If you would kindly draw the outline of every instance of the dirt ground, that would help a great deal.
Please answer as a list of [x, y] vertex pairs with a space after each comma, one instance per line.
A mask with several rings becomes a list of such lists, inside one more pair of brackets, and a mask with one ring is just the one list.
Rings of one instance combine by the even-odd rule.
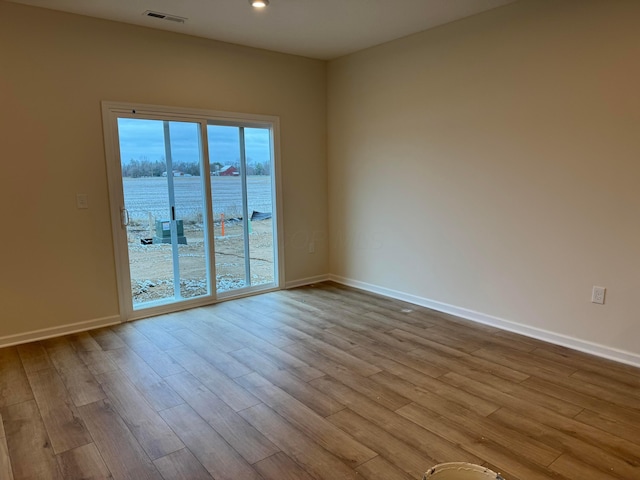
[[[134, 304], [146, 302], [174, 296], [172, 248], [170, 244], [157, 244], [143, 245], [140, 239], [152, 237], [148, 225], [130, 225], [128, 228], [129, 256]], [[245, 277], [245, 259], [242, 222], [232, 220], [225, 221], [225, 233], [223, 237], [219, 222], [214, 225], [215, 245], [216, 286], [218, 293], [246, 286]], [[207, 293], [206, 277], [206, 246], [204, 240], [202, 224], [185, 224], [183, 229], [188, 244], [178, 246], [181, 297], [186, 298], [196, 297]], [[273, 282], [274, 278], [273, 226], [272, 219], [251, 222], [251, 231], [249, 237], [249, 258], [251, 285], [258, 285]]]

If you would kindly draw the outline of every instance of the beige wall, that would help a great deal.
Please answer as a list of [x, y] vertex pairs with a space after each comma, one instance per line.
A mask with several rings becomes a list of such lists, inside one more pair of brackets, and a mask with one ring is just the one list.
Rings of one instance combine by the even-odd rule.
[[[327, 229], [326, 108], [326, 63], [112, 22], [0, 2], [0, 153], [2, 174], [0, 193], [2, 228], [0, 247], [0, 337], [118, 315], [114, 259], [110, 222], [100, 101], [110, 100], [273, 115], [281, 118], [281, 147], [287, 282], [328, 273], [328, 242], [323, 242]], [[90, 210], [79, 210], [75, 208], [76, 193], [89, 193]], [[304, 240], [316, 232], [316, 254], [309, 255]]]
[[[640, 355], [640, 321], [636, 302], [640, 288], [640, 2], [633, 0], [523, 1], [330, 62], [328, 78], [328, 133], [331, 272], [341, 277], [413, 295], [630, 353]], [[606, 306], [589, 303], [593, 284], [608, 287]]]

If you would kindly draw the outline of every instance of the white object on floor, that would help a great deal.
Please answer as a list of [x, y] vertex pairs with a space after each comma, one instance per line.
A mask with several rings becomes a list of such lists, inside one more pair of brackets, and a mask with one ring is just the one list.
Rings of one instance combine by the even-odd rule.
[[423, 480], [428, 480], [430, 479], [439, 480], [505, 480], [502, 476], [485, 467], [463, 462], [451, 462], [437, 465], [428, 470], [423, 476]]

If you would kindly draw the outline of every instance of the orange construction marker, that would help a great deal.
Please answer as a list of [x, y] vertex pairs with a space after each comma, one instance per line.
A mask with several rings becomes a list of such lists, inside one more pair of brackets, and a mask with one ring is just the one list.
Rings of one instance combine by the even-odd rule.
[[225, 234], [225, 230], [224, 217], [224, 213], [221, 213], [221, 234], [224, 238]]

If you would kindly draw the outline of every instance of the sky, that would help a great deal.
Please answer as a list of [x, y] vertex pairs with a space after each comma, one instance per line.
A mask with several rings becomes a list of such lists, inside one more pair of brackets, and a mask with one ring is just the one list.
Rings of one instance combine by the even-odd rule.
[[[163, 121], [140, 119], [118, 118], [118, 130], [122, 163], [127, 164], [133, 159], [137, 160], [146, 159], [151, 161], [164, 160], [165, 156], [164, 132]], [[235, 127], [208, 125], [207, 130], [209, 147], [210, 163], [218, 162], [227, 165], [239, 162], [240, 155], [239, 128]], [[199, 146], [198, 124], [170, 121], [170, 137], [172, 158], [175, 163], [185, 162], [192, 163], [198, 162]], [[270, 133], [268, 129], [256, 128], [245, 128], [245, 137], [247, 164], [252, 165], [258, 162], [267, 163], [270, 158]]]

